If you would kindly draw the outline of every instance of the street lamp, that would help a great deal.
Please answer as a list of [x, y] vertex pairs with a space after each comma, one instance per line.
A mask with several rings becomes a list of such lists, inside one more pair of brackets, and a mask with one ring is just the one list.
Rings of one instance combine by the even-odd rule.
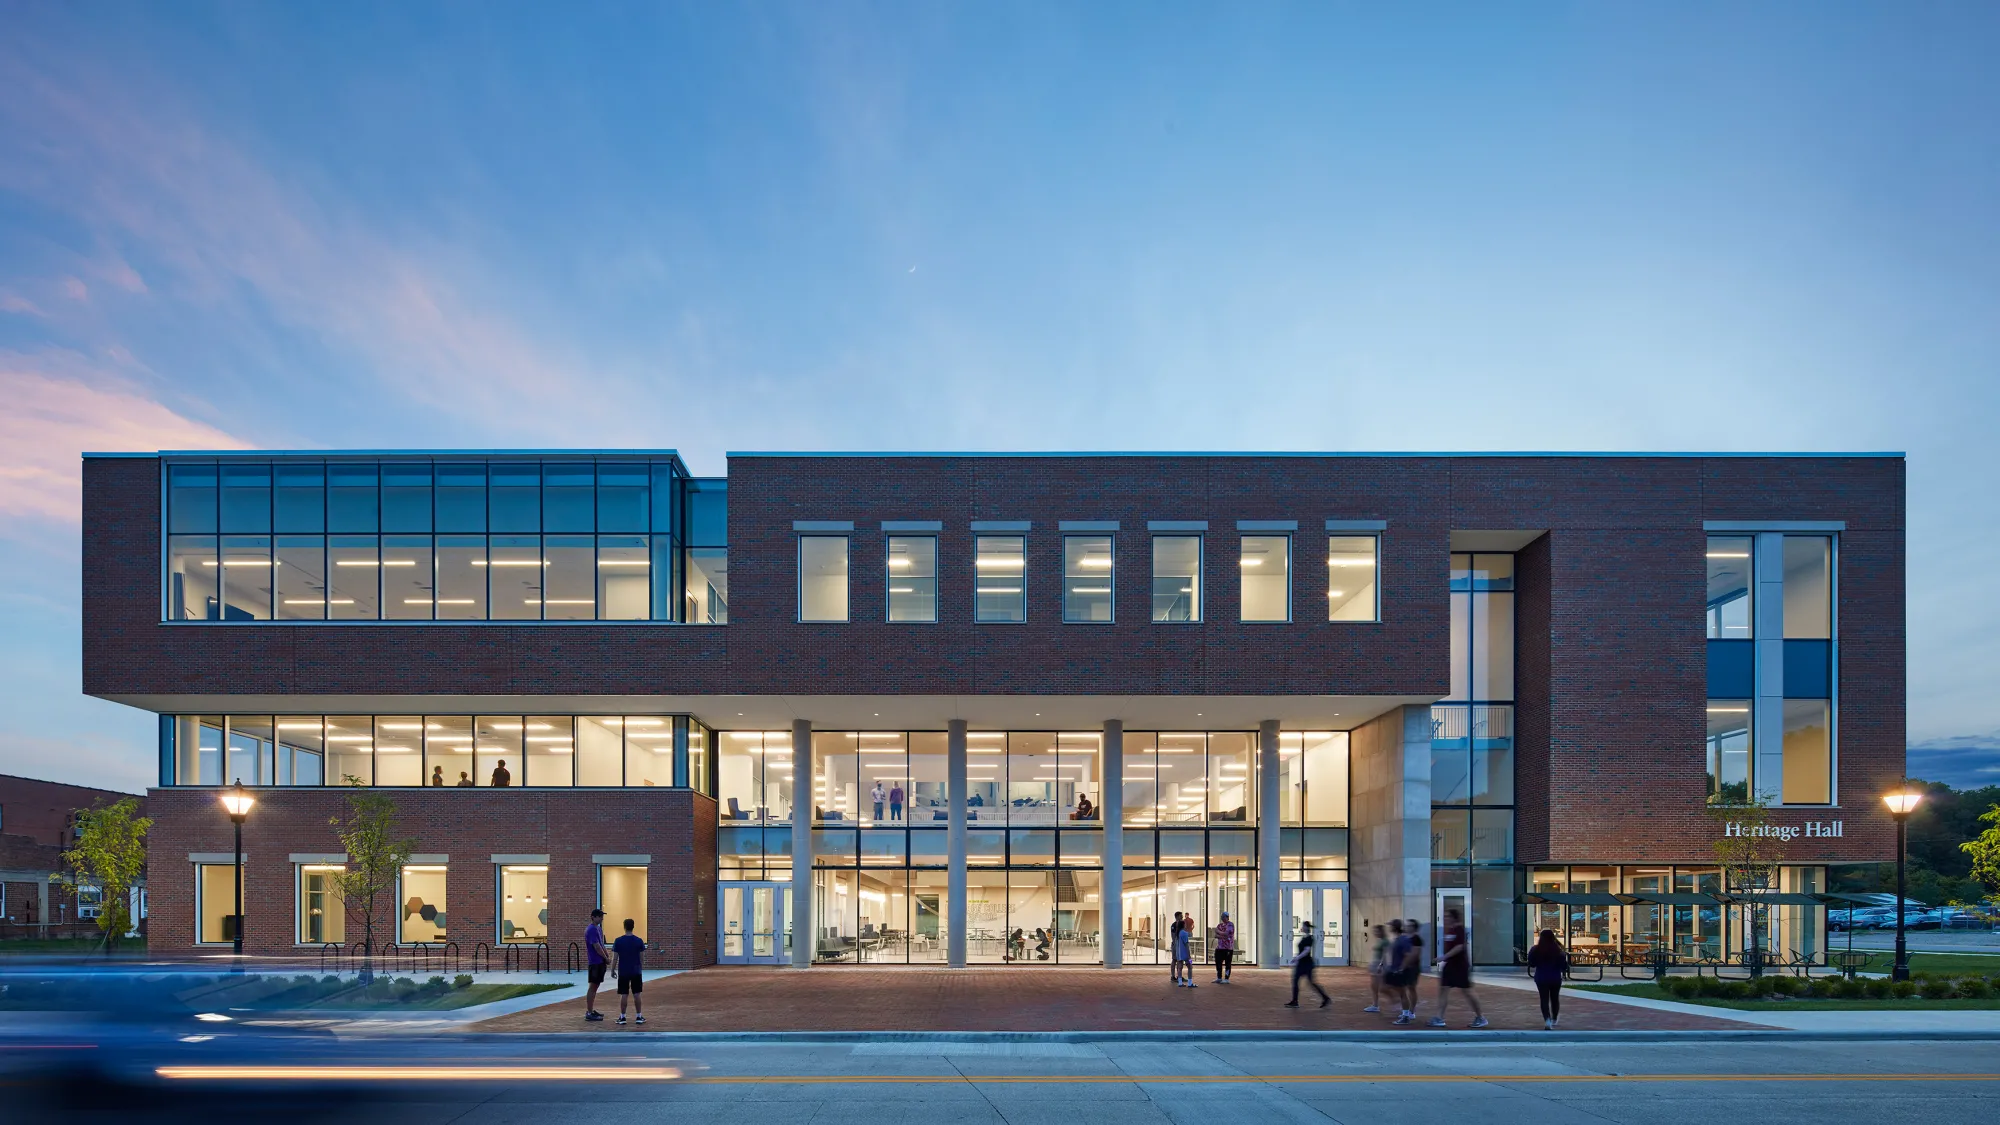
[[1896, 941], [1892, 980], [1904, 981], [1910, 978], [1907, 954], [1905, 920], [1906, 842], [1906, 820], [1920, 803], [1923, 795], [1910, 789], [1907, 782], [1901, 791], [1884, 795], [1883, 799], [1896, 825]]
[[243, 786], [239, 778], [232, 787], [221, 794], [221, 801], [234, 827], [234, 951], [239, 969], [244, 948], [244, 928], [242, 882], [242, 826], [255, 799]]

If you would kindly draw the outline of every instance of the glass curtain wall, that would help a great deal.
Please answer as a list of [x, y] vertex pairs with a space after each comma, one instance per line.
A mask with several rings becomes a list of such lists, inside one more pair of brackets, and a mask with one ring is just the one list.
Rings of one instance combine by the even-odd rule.
[[[489, 462], [482, 459], [169, 461], [165, 466], [167, 499], [163, 617], [172, 621], [461, 620], [581, 620], [726, 621], [726, 519], [721, 481], [689, 482], [674, 462], [639, 458], [582, 458]], [[681, 493], [700, 495], [688, 514], [702, 538], [698, 554], [683, 544]], [[689, 580], [684, 607], [679, 575], [686, 560], [699, 565], [702, 581]]]
[[1432, 710], [1432, 886], [1470, 888], [1475, 957], [1482, 963], [1511, 963], [1521, 939], [1515, 928], [1513, 854], [1514, 790], [1513, 709], [1514, 683], [1514, 557], [1510, 554], [1453, 554], [1450, 564], [1452, 696]]
[[[1823, 961], [1826, 950], [1825, 906], [1761, 906], [1714, 903], [1599, 905], [1530, 904], [1515, 908], [1524, 934], [1553, 929], [1579, 964], [1615, 963], [1620, 957], [1633, 958], [1663, 948], [1691, 961], [1738, 957], [1751, 946], [1753, 934], [1768, 954], [1787, 960], [1803, 955]], [[1524, 868], [1522, 888], [1529, 893], [1715, 896], [1725, 893], [1723, 873], [1717, 867], [1672, 865], [1551, 865]], [[1778, 868], [1776, 891], [1808, 895], [1825, 890], [1825, 867], [1785, 866]]]

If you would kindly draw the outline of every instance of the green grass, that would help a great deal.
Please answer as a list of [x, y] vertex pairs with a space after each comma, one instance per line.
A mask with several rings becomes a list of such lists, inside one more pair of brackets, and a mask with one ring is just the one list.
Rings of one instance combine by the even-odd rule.
[[[466, 988], [452, 990], [436, 997], [406, 1001], [387, 999], [371, 999], [354, 993], [336, 994], [300, 1005], [301, 1009], [316, 1010], [364, 1011], [439, 1011], [456, 1009], [564, 988], [561, 984], [503, 983], [499, 984], [474, 984]], [[272, 1000], [283, 1003], [281, 995]]]
[[1577, 990], [1746, 1011], [1767, 1011], [1778, 1008], [1797, 1011], [1950, 1010], [2000, 1010], [2000, 997], [1976, 1000], [1972, 999], [1926, 1000], [1921, 997], [1847, 1000], [1789, 999], [1775, 1001], [1705, 997], [1688, 998], [1672, 994], [1651, 983], [1625, 985], [1581, 984], [1568, 986]]
[[[2000, 954], [1977, 953], [1922, 952], [1910, 954], [1909, 959], [1913, 973], [1958, 974], [2000, 974]], [[1879, 958], [1880, 970], [1886, 972], [1893, 961], [1893, 953], [1886, 953]], [[1877, 961], [1871, 961], [1870, 968], [1875, 968]]]

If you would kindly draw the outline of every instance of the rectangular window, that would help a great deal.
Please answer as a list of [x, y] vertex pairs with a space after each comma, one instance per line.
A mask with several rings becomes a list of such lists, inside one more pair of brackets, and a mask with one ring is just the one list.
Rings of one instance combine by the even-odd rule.
[[439, 620], [483, 620], [487, 615], [487, 576], [488, 564], [485, 537], [480, 535], [441, 535], [436, 540], [435, 573], [436, 586], [435, 617]]
[[603, 620], [646, 620], [649, 616], [650, 571], [652, 566], [646, 537], [638, 535], [623, 536], [599, 536], [597, 543], [596, 576], [597, 617]]
[[376, 771], [375, 784], [379, 786], [417, 787], [424, 784], [422, 743], [423, 721], [420, 716], [378, 716], [375, 720], [375, 740], [373, 744]]
[[932, 623], [937, 621], [937, 601], [936, 570], [937, 538], [930, 536], [889, 536], [887, 542], [886, 565], [887, 621]]
[[407, 944], [442, 942], [448, 940], [447, 917], [447, 868], [443, 865], [407, 865], [401, 869], [401, 883], [397, 897], [400, 908], [399, 942]]
[[1375, 536], [1330, 536], [1328, 540], [1328, 583], [1329, 621], [1379, 621], [1378, 570], [1379, 539]]
[[[575, 743], [572, 717], [563, 716], [528, 716], [525, 721], [523, 739], [523, 765], [526, 785], [541, 787], [564, 787], [574, 784]], [[378, 770], [385, 760], [378, 758]]]
[[846, 536], [801, 535], [799, 539], [799, 620], [803, 622], [844, 622], [848, 620], [849, 570], [849, 542]]
[[[649, 530], [649, 516], [651, 508], [649, 465], [636, 463], [603, 463], [597, 467], [597, 529], [601, 532], [626, 532], [643, 533]], [[670, 520], [661, 522], [660, 531], [667, 532], [673, 530]]]
[[598, 869], [598, 906], [605, 911], [605, 929], [611, 941], [624, 934], [624, 923], [628, 920], [633, 923], [632, 933], [644, 940], [648, 932], [647, 901], [647, 868], [643, 866], [624, 866], [600, 865]]
[[1745, 699], [1709, 699], [1706, 704], [1707, 718], [1706, 754], [1709, 803], [1722, 805], [1739, 805], [1748, 803], [1752, 740], [1752, 701]]
[[218, 530], [217, 509], [217, 468], [213, 463], [173, 464], [168, 470], [169, 516], [168, 528], [171, 533], [213, 533]]
[[432, 485], [432, 467], [427, 463], [386, 464], [382, 468], [382, 529], [386, 532], [430, 532], [433, 528]]
[[1202, 537], [1191, 535], [1159, 535], [1153, 537], [1152, 618], [1153, 622], [1200, 622]]
[[448, 463], [437, 466], [435, 508], [437, 530], [441, 532], [483, 532], [487, 530], [487, 466], [483, 463]]
[[1114, 539], [1107, 535], [1069, 535], [1064, 537], [1064, 621], [1070, 623], [1111, 623], [1114, 619]]
[[262, 535], [223, 535], [221, 539], [221, 562], [223, 589], [223, 619], [232, 621], [269, 620], [272, 616], [274, 560], [271, 555], [271, 537]]
[[626, 754], [624, 785], [632, 787], [670, 787], [673, 783], [673, 754], [674, 736], [672, 719], [662, 716], [636, 716], [623, 719]]
[[545, 536], [544, 596], [542, 617], [546, 620], [590, 620], [596, 616], [596, 568], [594, 564], [595, 543], [593, 537], [581, 535]]
[[278, 462], [275, 467], [275, 530], [279, 532], [319, 533], [325, 530], [325, 469], [321, 463], [298, 463]]
[[1025, 574], [1025, 538], [1020, 536], [978, 536], [975, 541], [975, 620], [982, 623], [1020, 623], [1026, 621]]
[[490, 538], [487, 568], [490, 588], [491, 617], [500, 620], [533, 620], [541, 617], [545, 565], [538, 536], [529, 535], [495, 535]]
[[316, 535], [278, 535], [275, 540], [276, 618], [280, 620], [320, 620], [327, 616], [327, 592], [324, 538]]
[[576, 784], [580, 786], [609, 787], [621, 785], [623, 776], [623, 719], [616, 717], [582, 716], [576, 720], [575, 756], [576, 760]]
[[233, 863], [199, 864], [195, 865], [196, 887], [196, 943], [201, 944], [225, 944], [233, 942], [236, 932], [236, 921], [233, 912], [235, 905], [236, 869]]
[[1783, 804], [1823, 805], [1831, 803], [1832, 755], [1831, 708], [1828, 700], [1785, 699], [1784, 703], [1783, 772], [1780, 794]]
[[380, 564], [378, 539], [374, 536], [358, 535], [337, 535], [329, 537], [329, 566], [328, 617], [338, 620], [378, 620]]
[[337, 944], [345, 941], [346, 904], [340, 895], [334, 877], [346, 870], [338, 865], [300, 864], [298, 868], [298, 943], [308, 945]]
[[593, 463], [549, 463], [543, 466], [543, 499], [542, 530], [553, 532], [594, 532], [595, 500], [594, 494], [595, 470]]
[[1241, 574], [1241, 620], [1248, 622], [1283, 622], [1289, 620], [1290, 610], [1289, 536], [1252, 536], [1246, 535], [1241, 538], [1240, 570]]
[[431, 536], [425, 535], [387, 535], [382, 540], [382, 579], [383, 618], [394, 620], [426, 620], [433, 617], [435, 576]]
[[[680, 619], [683, 588], [679, 561], [681, 557], [677, 541], [666, 535], [651, 536], [651, 557], [646, 572], [651, 595], [651, 620], [671, 621]], [[599, 551], [602, 558], [603, 543]]]
[[167, 568], [168, 572], [167, 615], [168, 620], [216, 620], [220, 618], [220, 589], [221, 579], [216, 536], [211, 535], [176, 535], [169, 538]]
[[373, 464], [336, 463], [328, 467], [328, 530], [334, 532], [376, 533], [379, 529], [378, 467]]
[[1754, 540], [1749, 537], [1718, 537], [1707, 539], [1706, 562], [1707, 578], [1706, 635], [1709, 640], [1753, 639], [1751, 580]]
[[265, 463], [229, 463], [222, 466], [221, 487], [220, 530], [226, 532], [264, 533], [271, 530], [271, 467]]
[[1831, 538], [1823, 536], [1785, 536], [1783, 542], [1784, 637], [1788, 640], [1822, 640], [1831, 638], [1832, 606]]
[[495, 464], [489, 468], [489, 530], [499, 532], [537, 532], [541, 529], [540, 468], [534, 464]]
[[549, 919], [548, 902], [548, 870], [546, 865], [499, 865], [498, 872], [500, 908], [497, 922], [498, 940], [503, 943], [538, 943], [547, 941]]
[[726, 548], [690, 548], [686, 553], [685, 621], [700, 624], [726, 624], [728, 620], [728, 573]]

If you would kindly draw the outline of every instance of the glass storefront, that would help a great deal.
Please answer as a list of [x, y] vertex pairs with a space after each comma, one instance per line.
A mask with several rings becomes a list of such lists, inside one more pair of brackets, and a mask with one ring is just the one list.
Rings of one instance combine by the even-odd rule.
[[[1736, 958], [1755, 945], [1769, 957], [1787, 961], [1805, 955], [1823, 960], [1826, 949], [1825, 907], [1794, 902], [1777, 906], [1706, 901], [1724, 893], [1724, 875], [1717, 867], [1693, 865], [1550, 865], [1522, 868], [1522, 891], [1527, 895], [1546, 894], [1570, 896], [1584, 901], [1520, 904], [1507, 912], [1520, 920], [1522, 942], [1529, 942], [1544, 929], [1553, 930], [1579, 963], [1612, 963], [1663, 949], [1688, 960]], [[1825, 867], [1791, 866], [1777, 869], [1775, 892], [1788, 895], [1811, 895], [1825, 890]], [[1621, 902], [1617, 896], [1665, 899], [1660, 902]]]

